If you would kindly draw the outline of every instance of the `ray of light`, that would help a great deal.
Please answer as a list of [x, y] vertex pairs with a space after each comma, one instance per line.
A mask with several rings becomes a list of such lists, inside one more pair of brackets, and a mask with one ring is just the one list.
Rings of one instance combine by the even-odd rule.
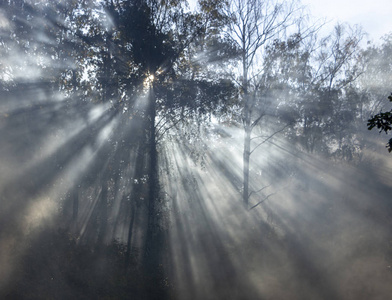
[[[368, 174], [353, 167], [333, 165], [317, 157], [295, 151], [282, 139], [276, 138], [255, 152], [252, 161], [253, 179], [251, 183], [253, 191], [269, 184], [274, 194], [270, 199], [255, 209], [248, 212], [243, 209], [240, 195], [242, 164], [242, 134], [234, 129], [227, 128], [232, 134], [208, 144], [207, 149], [199, 149], [205, 156], [203, 162], [192, 160], [191, 152], [184, 142], [166, 141], [161, 159], [162, 167], [171, 171], [161, 178], [171, 210], [170, 245], [174, 278], [180, 298], [195, 299], [212, 299], [222, 297], [229, 299], [249, 299], [274, 297], [295, 299], [332, 297], [336, 299], [356, 290], [346, 269], [362, 269], [358, 279], [366, 285], [373, 285], [380, 277], [369, 282], [365, 270], [383, 269], [383, 276], [387, 276], [387, 261], [377, 255], [378, 246], [388, 239], [389, 233], [384, 223], [372, 216], [384, 214], [378, 208], [374, 210], [370, 199], [377, 199], [377, 188], [367, 185], [357, 186], [358, 181], [366, 180]], [[369, 245], [374, 243], [368, 254], [352, 252], [362, 243]], [[363, 213], [370, 209], [374, 212], [364, 217]], [[386, 285], [382, 285], [383, 294], [389, 290]], [[368, 257], [369, 264], [359, 263]], [[386, 172], [390, 174], [391, 169], [386, 168]], [[283, 288], [290, 283], [290, 289]], [[256, 195], [252, 201], [258, 201]]]

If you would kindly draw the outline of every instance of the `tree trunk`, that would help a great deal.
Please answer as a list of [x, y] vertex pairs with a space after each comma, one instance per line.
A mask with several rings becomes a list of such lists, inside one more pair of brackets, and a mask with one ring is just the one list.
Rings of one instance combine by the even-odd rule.
[[144, 141], [140, 141], [137, 150], [136, 148], [137, 154], [134, 179], [135, 177], [139, 182], [134, 182], [130, 197], [130, 212], [131, 216], [130, 217], [128, 233], [127, 242], [127, 248], [125, 268], [127, 269], [130, 265], [130, 261], [132, 248], [132, 243], [133, 229], [135, 220], [135, 216], [137, 207], [137, 203], [140, 201], [143, 185], [140, 180], [143, 176], [144, 167], [144, 156], [145, 154]]
[[243, 154], [243, 200], [245, 208], [248, 209], [249, 197], [249, 178], [250, 158], [250, 143], [251, 131], [250, 126], [245, 126], [244, 149]]
[[100, 221], [99, 228], [97, 243], [98, 248], [101, 245], [105, 242], [105, 236], [107, 228], [108, 210], [108, 184], [106, 176], [104, 176], [102, 183], [102, 188], [100, 198], [99, 209], [98, 213]]
[[251, 109], [249, 96], [248, 91], [248, 69], [245, 40], [245, 36], [243, 39], [243, 55], [242, 59], [243, 69], [243, 74], [242, 85], [243, 93], [244, 109], [243, 113], [244, 135], [244, 140], [243, 163], [243, 202], [246, 209], [248, 209], [249, 195], [249, 178], [250, 156], [251, 128]]
[[159, 231], [158, 226], [157, 204], [159, 188], [158, 167], [158, 156], [156, 138], [156, 129], [155, 125], [156, 107], [155, 97], [153, 93], [153, 89], [151, 86], [149, 93], [149, 100], [150, 104], [149, 111], [149, 145], [149, 166], [148, 175], [149, 181], [148, 216], [147, 232], [144, 257], [145, 286], [146, 298], [151, 299], [165, 299], [165, 289], [162, 284], [163, 280], [163, 274], [162, 269], [160, 266], [162, 249], [163, 237], [162, 233]]
[[148, 252], [152, 249], [148, 249], [152, 244], [152, 242], [156, 218], [155, 208], [157, 193], [158, 178], [157, 171], [158, 170], [157, 165], [158, 161], [157, 156], [158, 155], [156, 147], [155, 120], [156, 115], [155, 106], [155, 99], [152, 88], [151, 88], [149, 92], [149, 100], [150, 104], [149, 111], [149, 132], [149, 153], [150, 157], [149, 162], [149, 168], [148, 172], [149, 184], [148, 210], [148, 222], [146, 246], [147, 246], [147, 252]]
[[72, 217], [73, 223], [76, 223], [78, 215], [79, 207], [79, 206], [78, 187], [75, 185], [72, 190]]

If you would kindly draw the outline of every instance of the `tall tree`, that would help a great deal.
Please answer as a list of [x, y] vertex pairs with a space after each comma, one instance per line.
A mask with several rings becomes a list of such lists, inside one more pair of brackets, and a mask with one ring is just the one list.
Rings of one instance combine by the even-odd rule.
[[[249, 198], [252, 193], [249, 186], [250, 166], [250, 159], [252, 151], [252, 131], [260, 122], [263, 117], [267, 114], [268, 100], [262, 98], [260, 92], [264, 70], [258, 66], [263, 65], [264, 53], [267, 46], [275, 39], [280, 37], [285, 33], [286, 29], [294, 24], [297, 19], [298, 6], [295, 1], [285, 2], [253, 0], [232, 0], [224, 2], [220, 12], [229, 22], [226, 23], [224, 34], [235, 46], [238, 50], [239, 56], [239, 60], [241, 67], [238, 71], [239, 76], [234, 75], [241, 93], [241, 117], [244, 130], [243, 157], [243, 179], [242, 200], [247, 209], [249, 205]], [[200, 1], [200, 6], [207, 11], [211, 8], [211, 4], [207, 1]]]

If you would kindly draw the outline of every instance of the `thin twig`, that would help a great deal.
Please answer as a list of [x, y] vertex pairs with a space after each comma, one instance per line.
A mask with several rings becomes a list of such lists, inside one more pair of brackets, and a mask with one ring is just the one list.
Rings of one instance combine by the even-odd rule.
[[265, 143], [274, 136], [279, 133], [286, 129], [289, 125], [288, 123], [286, 126], [285, 126], [281, 129], [275, 132], [267, 138], [262, 142], [257, 145], [251, 152], [250, 150], [250, 154], [251, 154], [260, 146]]
[[269, 187], [270, 185], [266, 186], [264, 186], [264, 187], [256, 191], [251, 191], [248, 197], [249, 199], [254, 192], [256, 194]]

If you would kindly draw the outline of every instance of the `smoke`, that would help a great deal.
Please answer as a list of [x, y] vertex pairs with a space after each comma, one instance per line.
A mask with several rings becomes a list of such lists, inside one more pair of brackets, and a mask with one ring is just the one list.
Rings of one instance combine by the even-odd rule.
[[[188, 124], [165, 119], [165, 110], [157, 113], [157, 128], [167, 134], [159, 139], [159, 180], [160, 192], [157, 211], [158, 227], [165, 241], [158, 240], [165, 259], [162, 266], [173, 299], [387, 299], [392, 291], [392, 252], [391, 159], [382, 153], [384, 145], [371, 135], [363, 135], [365, 148], [350, 163], [300, 151], [293, 141], [301, 131], [286, 133], [273, 117], [264, 118], [254, 132], [260, 140], [252, 140], [251, 168], [249, 210], [242, 204], [243, 172], [243, 129], [228, 124], [240, 114], [240, 107], [232, 105], [232, 116], [225, 125], [213, 117], [210, 123], [190, 119]], [[68, 86], [54, 83], [58, 70], [63, 69], [65, 81], [71, 79], [65, 73], [75, 70], [75, 63], [39, 54], [37, 45], [51, 46], [56, 42], [41, 31], [32, 38], [36, 43], [17, 44], [14, 38], [6, 48], [2, 43], [0, 99], [0, 292], [14, 290], [21, 286], [37, 291], [38, 298], [84, 296], [82, 289], [107, 284], [122, 288], [116, 297], [138, 297], [135, 286], [127, 287], [129, 277], [137, 287], [140, 272], [126, 274], [128, 260], [135, 259], [138, 269], [145, 249], [148, 221], [148, 131], [145, 112], [148, 106], [148, 95], [140, 95], [133, 98], [124, 91], [121, 100], [102, 104], [95, 93], [99, 87], [81, 93], [82, 86]], [[0, 28], [2, 39], [13, 26], [4, 12], [0, 10]], [[80, 70], [85, 81], [97, 82], [96, 70], [86, 64]], [[280, 90], [266, 99], [276, 99], [278, 95], [290, 104], [290, 92]], [[274, 106], [268, 102], [263, 112], [274, 114], [285, 107]], [[48, 229], [63, 228], [67, 234], [47, 235]], [[208, 53], [200, 53], [196, 60], [201, 63], [208, 61]], [[375, 89], [379, 83], [373, 78], [364, 88]], [[28, 263], [36, 259], [33, 271], [39, 274], [30, 275]], [[96, 270], [102, 277], [93, 284], [92, 275]], [[105, 263], [101, 256], [103, 249], [111, 254]], [[57, 282], [48, 288], [53, 294], [43, 293], [48, 282]], [[37, 18], [34, 26], [40, 28], [44, 20]], [[113, 26], [112, 21], [107, 16], [106, 26]], [[66, 273], [67, 263], [73, 267]], [[315, 129], [323, 129], [319, 122]]]
[[[243, 209], [240, 195], [242, 156], [241, 149], [220, 148], [210, 142], [202, 165], [194, 162], [187, 154], [187, 149], [175, 144], [167, 145], [164, 152], [166, 156], [163, 160], [170, 172], [163, 182], [171, 210], [170, 241], [172, 272], [179, 299], [347, 299], [385, 298], [391, 291], [388, 281], [391, 277], [389, 243], [391, 233], [389, 196], [392, 190], [392, 183], [381, 180], [379, 170], [371, 169], [365, 165], [333, 164], [319, 157], [296, 152], [281, 139], [277, 138], [254, 153], [252, 172], [259, 173], [252, 182], [253, 191], [262, 189], [263, 195], [256, 195], [250, 200], [253, 204], [270, 194], [274, 194], [249, 212]], [[240, 145], [241, 138], [237, 138], [226, 137], [228, 145]], [[391, 166], [386, 159], [383, 169], [384, 174], [391, 174]], [[226, 142], [221, 140], [217, 144]]]

